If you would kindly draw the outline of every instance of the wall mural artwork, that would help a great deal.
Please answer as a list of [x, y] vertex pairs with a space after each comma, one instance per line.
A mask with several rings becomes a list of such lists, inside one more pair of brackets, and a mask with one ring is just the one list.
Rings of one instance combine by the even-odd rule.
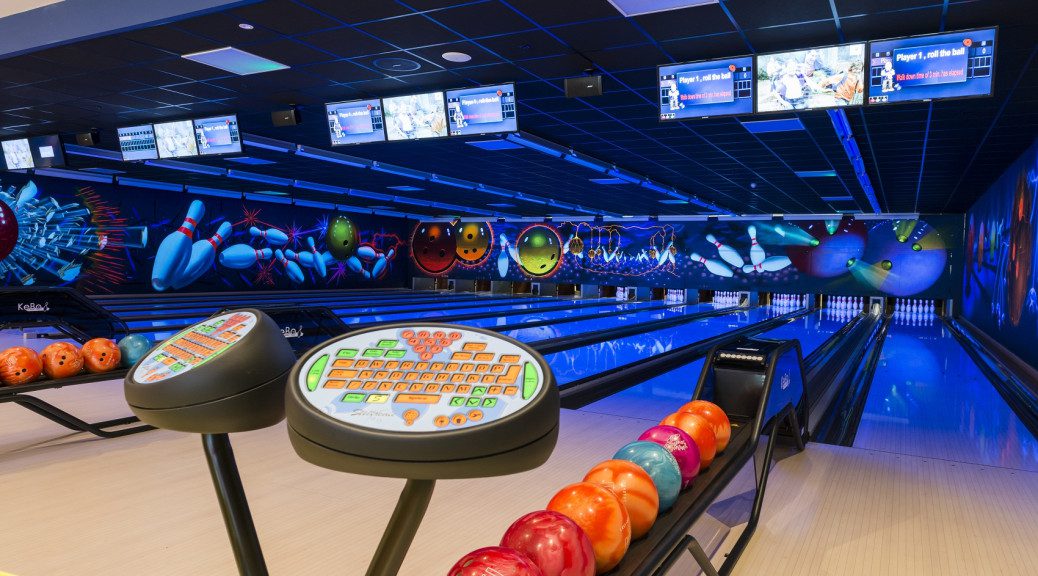
[[1035, 252], [1038, 193], [1038, 141], [1001, 176], [966, 214], [965, 266], [962, 292], [963, 302], [963, 315], [972, 323], [984, 330], [1009, 349], [1032, 364], [1038, 366], [1038, 352], [1032, 344], [1038, 335], [1038, 281], [1033, 273], [1038, 265]]
[[853, 295], [876, 294], [938, 298], [949, 297], [952, 289], [951, 249], [960, 244], [962, 217], [934, 216], [916, 220], [857, 220], [850, 217], [830, 220], [800, 221], [723, 219], [704, 221], [670, 222], [649, 221], [524, 223], [520, 222], [422, 222], [412, 231], [412, 257], [417, 269], [428, 275], [497, 280], [543, 280], [551, 282], [735, 290], [791, 290]]

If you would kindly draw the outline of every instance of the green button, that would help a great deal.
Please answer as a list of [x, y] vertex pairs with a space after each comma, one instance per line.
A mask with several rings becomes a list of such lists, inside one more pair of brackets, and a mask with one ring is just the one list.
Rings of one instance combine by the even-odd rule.
[[465, 398], [461, 397], [453, 397], [450, 401], [450, 406], [455, 407], [463, 406], [465, 401]]
[[385, 348], [383, 349], [394, 348], [398, 344], [398, 340], [385, 339], [387, 340], [380, 340], [377, 345], [378, 348]]
[[353, 349], [340, 349], [337, 354], [338, 357], [343, 358], [352, 358], [356, 356], [359, 350]]
[[363, 356], [366, 357], [381, 357], [385, 354], [385, 350], [373, 348], [374, 349], [368, 349], [364, 351]]
[[478, 387], [474, 387], [472, 392], [473, 396], [481, 396], [485, 394], [486, 392], [486, 387], [480, 386], [476, 386]]
[[170, 370], [173, 372], [177, 372], [184, 368], [185, 366], [184, 364], [180, 363], [176, 363], [170, 366]]
[[524, 366], [523, 397], [524, 400], [528, 400], [533, 396], [537, 389], [540, 381], [536, 368], [532, 363], [526, 362]]
[[306, 383], [308, 390], [312, 392], [316, 390], [319, 384], [322, 375], [329, 358], [327, 354], [326, 354], [319, 357], [309, 370], [306, 379]]
[[402, 358], [406, 355], [406, 351], [398, 349], [399, 350], [390, 350], [386, 351], [385, 358]]
[[365, 394], [361, 393], [347, 393], [342, 397], [341, 402], [346, 403], [358, 403], [363, 402], [365, 398]]
[[478, 407], [480, 404], [480, 399], [475, 397], [472, 397], [467, 400], [466, 406], [469, 407]]
[[484, 398], [482, 403], [483, 407], [487, 408], [491, 408], [496, 407], [497, 402], [497, 398]]

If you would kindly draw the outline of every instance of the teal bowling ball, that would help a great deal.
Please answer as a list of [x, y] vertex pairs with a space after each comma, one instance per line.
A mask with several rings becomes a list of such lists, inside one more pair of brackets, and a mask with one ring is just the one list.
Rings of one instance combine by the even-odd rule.
[[329, 253], [338, 260], [344, 261], [356, 254], [360, 241], [358, 228], [352, 220], [345, 216], [339, 215], [330, 219], [326, 228], [325, 242]]
[[677, 499], [681, 488], [682, 482], [681, 470], [677, 461], [673, 455], [661, 445], [650, 441], [635, 441], [623, 446], [612, 458], [617, 459], [631, 461], [644, 469], [652, 479], [657, 489], [659, 497], [659, 507], [661, 511], [671, 508]]
[[118, 346], [121, 356], [121, 365], [124, 367], [131, 367], [148, 353], [154, 345], [151, 339], [147, 336], [143, 334], [132, 334], [123, 338], [118, 342]]

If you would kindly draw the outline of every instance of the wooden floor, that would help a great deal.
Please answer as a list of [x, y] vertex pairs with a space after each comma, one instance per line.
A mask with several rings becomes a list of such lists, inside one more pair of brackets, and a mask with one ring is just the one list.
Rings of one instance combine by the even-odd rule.
[[[781, 461], [773, 471], [762, 522], [738, 566], [736, 575], [1015, 575], [1033, 573], [1038, 563], [1038, 474], [863, 450], [812, 445], [807, 452]], [[19, 407], [0, 404], [0, 569], [19, 576], [232, 575], [236, 573], [197, 436], [158, 431], [104, 441], [73, 434]], [[394, 505], [402, 481], [368, 478], [331, 472], [302, 463], [291, 450], [282, 425], [266, 430], [234, 435], [234, 446], [272, 575], [362, 574]], [[435, 576], [445, 573], [455, 559], [473, 548], [495, 544], [510, 520], [544, 505], [555, 491], [637, 436], [651, 422], [592, 413], [564, 411], [560, 443], [552, 459], [538, 470], [506, 478], [441, 482], [401, 574], [408, 576]], [[80, 416], [93, 420], [126, 415], [119, 381], [41, 392], [46, 398]]]

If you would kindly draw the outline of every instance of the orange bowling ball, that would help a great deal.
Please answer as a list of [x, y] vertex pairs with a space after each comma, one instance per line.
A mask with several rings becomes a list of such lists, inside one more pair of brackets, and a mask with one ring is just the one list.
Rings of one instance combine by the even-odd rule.
[[590, 470], [584, 478], [584, 482], [589, 482], [603, 485], [619, 496], [626, 508], [630, 518], [632, 539], [637, 539], [645, 535], [651, 528], [656, 519], [659, 509], [659, 496], [653, 480], [642, 467], [630, 461], [613, 459], [601, 462]]
[[55, 342], [44, 348], [40, 354], [43, 365], [43, 373], [49, 378], [58, 379], [76, 375], [82, 371], [84, 364], [84, 358], [80, 351], [75, 345], [65, 342]]
[[87, 371], [93, 373], [98, 373], [110, 371], [119, 366], [121, 359], [121, 354], [119, 349], [115, 342], [109, 339], [103, 338], [94, 338], [85, 343], [82, 348], [82, 353]]
[[12, 386], [28, 383], [38, 379], [42, 373], [43, 364], [36, 352], [26, 347], [16, 346], [7, 349], [0, 353], [0, 381], [7, 385]]
[[596, 563], [596, 573], [600, 574], [609, 571], [618, 564], [628, 549], [631, 539], [631, 525], [627, 509], [619, 497], [611, 490], [599, 484], [588, 482], [579, 482], [565, 487], [553, 496], [546, 509], [561, 513], [570, 518], [584, 531], [591, 541]]
[[697, 400], [688, 403], [681, 407], [677, 412], [685, 412], [699, 415], [706, 419], [712, 425], [717, 441], [717, 452], [723, 452], [728, 445], [731, 434], [731, 427], [729, 419], [724, 411], [718, 406], [711, 402], [703, 400]]
[[664, 419], [660, 424], [674, 426], [683, 430], [695, 441], [700, 452], [702, 469], [708, 468], [714, 459], [717, 451], [717, 441], [711, 423], [700, 415], [686, 412], [675, 412]]

